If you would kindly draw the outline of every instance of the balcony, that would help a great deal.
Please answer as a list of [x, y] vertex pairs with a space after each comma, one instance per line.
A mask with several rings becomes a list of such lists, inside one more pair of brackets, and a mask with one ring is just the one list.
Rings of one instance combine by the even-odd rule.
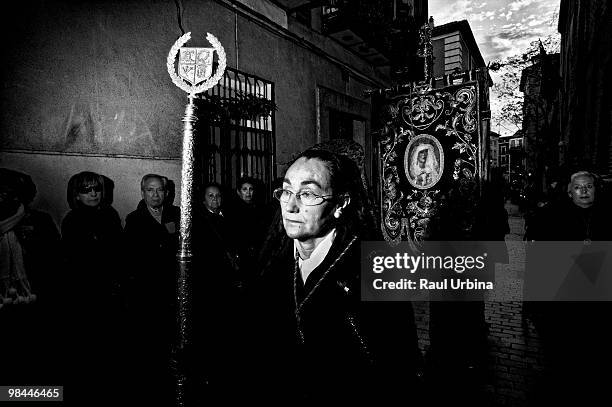
[[385, 0], [368, 0], [356, 1], [336, 0], [333, 7], [323, 7], [322, 24], [323, 33], [334, 38], [375, 66], [406, 65], [406, 55], [415, 56], [418, 36], [418, 28], [427, 20], [426, 2], [420, 1], [415, 1], [413, 6], [402, 0], [391, 1]]
[[[418, 30], [427, 20], [427, 0], [279, 0], [270, 0], [307, 26], [316, 21], [317, 31], [336, 40], [372, 65], [379, 67], [390, 67], [392, 72], [403, 72], [408, 77], [417, 71], [421, 72], [422, 60], [416, 56], [418, 44]], [[321, 12], [312, 14], [313, 10]]]

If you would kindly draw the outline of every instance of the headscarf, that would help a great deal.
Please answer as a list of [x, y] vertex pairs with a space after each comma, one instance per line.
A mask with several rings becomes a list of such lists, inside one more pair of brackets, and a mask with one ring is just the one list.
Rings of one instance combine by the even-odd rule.
[[10, 302], [29, 302], [35, 300], [36, 296], [32, 294], [29, 282], [26, 274], [23, 256], [23, 249], [14, 230], [25, 216], [25, 209], [21, 204], [14, 215], [0, 221], [0, 306], [5, 303]]

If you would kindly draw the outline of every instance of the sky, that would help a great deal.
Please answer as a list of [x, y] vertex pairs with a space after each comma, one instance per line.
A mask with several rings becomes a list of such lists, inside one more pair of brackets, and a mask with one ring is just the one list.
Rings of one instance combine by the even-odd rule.
[[[440, 25], [450, 22], [464, 19], [468, 21], [485, 62], [485, 64], [514, 55], [522, 55], [533, 41], [552, 35], [558, 36], [557, 29], [558, 12], [560, 0], [429, 0], [429, 15], [434, 17], [434, 25]], [[492, 130], [504, 135], [510, 135], [517, 131], [517, 127], [504, 119], [500, 109], [505, 101], [496, 97], [497, 93], [494, 86], [491, 90], [491, 108], [493, 119], [502, 118], [498, 120], [492, 120]], [[497, 72], [489, 71], [494, 83], [500, 80], [501, 71]], [[522, 98], [522, 94], [516, 88], [515, 95]]]
[[435, 24], [440, 25], [453, 21], [466, 19], [469, 23], [486, 64], [494, 60], [521, 53], [529, 46], [530, 42], [557, 32], [557, 21], [560, 0], [516, 0], [512, 1], [500, 0], [429, 0], [429, 14], [434, 17]]

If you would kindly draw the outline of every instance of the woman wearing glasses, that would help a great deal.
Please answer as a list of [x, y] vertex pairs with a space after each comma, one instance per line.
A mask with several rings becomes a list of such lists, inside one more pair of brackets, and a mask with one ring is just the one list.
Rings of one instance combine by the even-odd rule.
[[248, 381], [256, 381], [255, 390], [269, 401], [275, 397], [291, 405], [335, 403], [341, 404], [373, 402], [384, 406], [385, 398], [400, 394], [411, 398], [419, 354], [411, 303], [387, 303], [361, 302], [359, 277], [361, 240], [377, 239], [374, 220], [367, 215], [365, 194], [357, 166], [348, 158], [323, 150], [307, 150], [296, 159], [286, 172], [282, 187], [274, 191], [274, 197], [280, 201], [281, 217], [277, 236], [269, 236], [262, 253], [263, 269], [252, 302], [259, 307], [256, 314], [256, 356], [272, 375], [251, 375]]
[[[102, 175], [86, 171], [72, 176], [69, 181], [67, 191], [67, 199], [71, 210], [64, 218], [61, 225], [63, 254], [65, 263], [65, 311], [71, 323], [69, 327], [70, 343], [75, 344], [69, 351], [69, 383], [77, 381], [72, 389], [82, 391], [84, 398], [88, 393], [87, 385], [95, 386], [95, 381], [107, 379], [95, 376], [96, 372], [109, 372], [105, 367], [112, 363], [114, 334], [118, 328], [118, 287], [117, 283], [121, 267], [120, 256], [122, 229], [120, 217], [108, 201], [106, 186]], [[81, 379], [88, 382], [81, 383]]]

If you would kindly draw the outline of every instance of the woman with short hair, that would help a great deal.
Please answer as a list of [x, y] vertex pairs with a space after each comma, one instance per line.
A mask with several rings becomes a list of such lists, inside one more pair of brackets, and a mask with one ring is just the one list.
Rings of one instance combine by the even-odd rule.
[[122, 227], [118, 212], [109, 204], [107, 183], [102, 175], [87, 171], [72, 176], [69, 181], [67, 191], [67, 199], [71, 210], [63, 219], [61, 228], [63, 253], [65, 264], [65, 312], [70, 322], [68, 337], [74, 340], [68, 360], [69, 378], [66, 387], [72, 387], [76, 394], [75, 399], [85, 398], [100, 385], [118, 387], [111, 382], [116, 379], [118, 375], [109, 372], [118, 355], [119, 306], [118, 291], [118, 281], [121, 271], [121, 247]]
[[[87, 281], [109, 282], [108, 277], [117, 270], [109, 267], [113, 259], [118, 260], [119, 256], [120, 240], [122, 232], [121, 220], [117, 212], [111, 205], [108, 199], [104, 177], [93, 172], [85, 171], [71, 177], [68, 184], [67, 193], [67, 200], [71, 209], [63, 219], [61, 229], [63, 250], [66, 261], [71, 270], [81, 270], [79, 279]], [[96, 284], [92, 289], [100, 292], [104, 291], [110, 296], [110, 287], [106, 284]], [[92, 276], [93, 271], [102, 273], [104, 275]], [[87, 275], [83, 275], [86, 264]]]

